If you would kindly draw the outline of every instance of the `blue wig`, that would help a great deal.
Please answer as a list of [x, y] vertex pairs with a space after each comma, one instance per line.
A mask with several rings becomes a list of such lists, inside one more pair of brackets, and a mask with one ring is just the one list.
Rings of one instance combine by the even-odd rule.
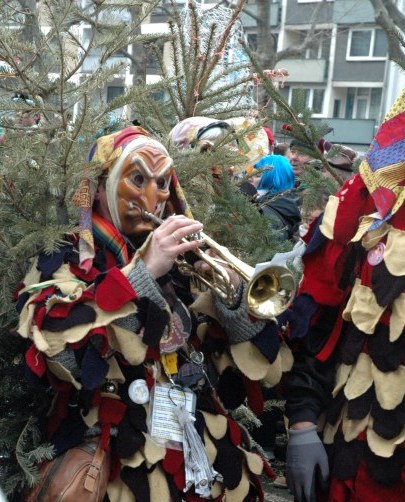
[[265, 156], [254, 165], [254, 168], [259, 168], [272, 167], [263, 173], [257, 188], [259, 190], [265, 190], [270, 193], [274, 194], [293, 188], [295, 185], [295, 178], [292, 166], [285, 156], [271, 154]]

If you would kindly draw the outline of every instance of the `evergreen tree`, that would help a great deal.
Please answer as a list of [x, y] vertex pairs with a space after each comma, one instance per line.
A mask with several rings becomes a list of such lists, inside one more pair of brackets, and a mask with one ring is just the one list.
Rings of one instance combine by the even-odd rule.
[[[96, 137], [128, 125], [133, 117], [167, 146], [174, 159], [176, 169], [195, 217], [204, 223], [206, 232], [252, 265], [270, 259], [275, 252], [289, 248], [247, 198], [239, 193], [237, 183], [226, 176], [226, 169], [230, 164], [244, 168], [248, 163], [246, 156], [233, 154], [226, 146], [241, 135], [231, 132], [204, 154], [194, 150], [178, 151], [168, 141], [168, 133], [179, 120], [192, 116], [205, 115], [218, 119], [255, 114], [258, 119], [256, 128], [269, 120], [268, 116], [261, 117], [253, 103], [251, 63], [262, 76], [266, 88], [290, 119], [298, 116], [285, 103], [254, 61], [226, 59], [229, 41], [240, 29], [238, 17], [245, 0], [239, 0], [236, 7], [228, 12], [227, 28], [223, 31], [214, 21], [202, 30], [201, 12], [193, 1], [189, 1], [187, 11], [178, 11], [173, 1], [169, 34], [140, 35], [140, 25], [159, 4], [161, 0], [108, 2], [91, 0], [84, 9], [74, 0], [24, 0], [0, 4], [0, 56], [2, 71], [0, 81], [0, 126], [6, 132], [0, 143], [0, 218], [3, 224], [0, 234], [1, 315], [0, 320], [0, 387], [2, 391], [0, 426], [0, 483], [10, 500], [19, 500], [21, 491], [37, 479], [36, 461], [52, 458], [52, 447], [40, 436], [39, 427], [53, 396], [48, 388], [27, 386], [24, 379], [23, 340], [17, 334], [16, 292], [32, 258], [39, 252], [52, 252], [64, 243], [64, 235], [76, 231], [77, 214], [69, 203], [81, 176], [95, 177], [93, 166], [85, 162], [86, 153]], [[140, 68], [140, 62], [127, 49], [132, 46], [156, 55], [163, 79], [157, 84], [147, 85], [139, 81], [139, 71], [135, 76], [136, 85], [129, 85], [124, 94], [109, 103], [102, 102], [100, 90], [127, 66]], [[223, 169], [221, 186], [213, 183], [210, 167], [215, 165]], [[295, 135], [308, 134], [308, 128], [299, 124], [310, 117], [306, 113], [291, 133]], [[130, 116], [121, 120], [113, 117], [112, 112], [123, 107], [130, 111]], [[167, 68], [162, 52], [163, 43], [171, 55], [171, 66]], [[90, 36], [83, 41], [80, 28], [87, 25]]]

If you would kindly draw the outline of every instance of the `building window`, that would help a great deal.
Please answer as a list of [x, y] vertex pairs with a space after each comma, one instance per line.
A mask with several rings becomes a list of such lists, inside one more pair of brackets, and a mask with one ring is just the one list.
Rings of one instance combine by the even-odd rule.
[[289, 102], [293, 107], [298, 108], [304, 105], [306, 108], [311, 109], [313, 114], [319, 115], [323, 113], [324, 93], [324, 89], [297, 88], [292, 88], [290, 93]]
[[345, 116], [346, 119], [370, 119], [379, 120], [382, 94], [382, 88], [348, 88], [346, 101]]
[[108, 86], [107, 89], [107, 103], [111, 102], [114, 99], [123, 94], [124, 94], [125, 89], [124, 86]]
[[383, 29], [358, 29], [356, 30], [350, 30], [349, 35], [346, 59], [351, 60], [378, 59], [385, 59], [387, 54], [387, 39]]

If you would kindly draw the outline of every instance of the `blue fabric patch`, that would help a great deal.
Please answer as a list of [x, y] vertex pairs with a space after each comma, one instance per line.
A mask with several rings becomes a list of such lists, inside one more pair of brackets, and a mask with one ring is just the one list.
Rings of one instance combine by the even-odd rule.
[[268, 322], [261, 332], [259, 332], [251, 341], [269, 361], [271, 363], [273, 363], [277, 356], [279, 349], [280, 344], [278, 336], [278, 331], [279, 329], [277, 323], [273, 322]]
[[85, 389], [93, 390], [99, 387], [103, 383], [108, 371], [109, 366], [106, 360], [101, 357], [99, 353], [91, 343], [88, 343], [82, 360], [81, 371], [81, 380]]
[[279, 325], [285, 325], [288, 323], [290, 327], [290, 339], [303, 338], [308, 332], [310, 321], [317, 308], [317, 304], [310, 295], [302, 294], [297, 296], [293, 303], [292, 307], [281, 314], [277, 318]]

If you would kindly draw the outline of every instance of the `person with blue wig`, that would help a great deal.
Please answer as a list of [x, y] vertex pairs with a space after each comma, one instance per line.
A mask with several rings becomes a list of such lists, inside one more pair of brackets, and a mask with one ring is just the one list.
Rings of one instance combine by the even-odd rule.
[[269, 216], [272, 226], [283, 231], [282, 237], [286, 239], [296, 240], [299, 226], [301, 222], [301, 216], [299, 206], [299, 196], [294, 192], [295, 181], [295, 177], [293, 169], [289, 161], [284, 156], [271, 154], [265, 156], [254, 165], [255, 169], [259, 170], [257, 176], [252, 175], [252, 184], [256, 186], [258, 196], [256, 201], [263, 215]]
[[[257, 188], [259, 195], [264, 195], [268, 193], [272, 194], [276, 194], [293, 188], [295, 184], [295, 176], [291, 165], [287, 158], [281, 155], [269, 154], [260, 159], [254, 166], [257, 169], [265, 169], [261, 176]], [[271, 169], [267, 169], [265, 168], [271, 167]]]

